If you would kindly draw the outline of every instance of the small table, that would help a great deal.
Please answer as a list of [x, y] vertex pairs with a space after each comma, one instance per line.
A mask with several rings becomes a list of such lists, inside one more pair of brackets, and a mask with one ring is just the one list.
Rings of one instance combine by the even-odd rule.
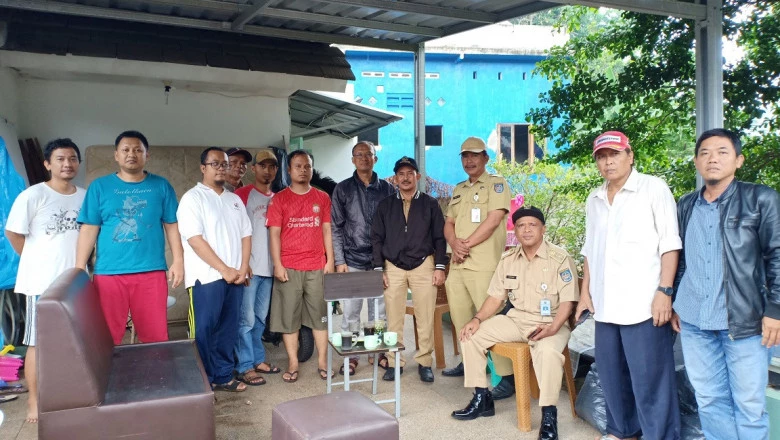
[[[350, 391], [350, 383], [355, 383], [372, 381], [372, 394], [377, 395], [378, 366], [379, 362], [377, 358], [373, 366], [373, 377], [371, 378], [354, 380], [350, 381], [349, 366], [349, 357], [367, 354], [374, 354], [392, 352], [397, 352], [405, 350], [405, 346], [401, 343], [392, 346], [388, 346], [383, 343], [372, 349], [367, 349], [363, 346], [363, 342], [359, 341], [348, 350], [344, 350], [341, 346], [334, 346], [331, 341], [328, 342], [330, 346], [339, 356], [344, 356], [344, 381], [338, 382], [333, 382], [330, 374], [328, 374], [327, 383], [327, 394], [331, 393], [333, 385], [343, 385], [345, 391]], [[386, 400], [374, 401], [378, 404], [391, 403], [395, 403], [395, 414], [396, 418], [400, 417], [400, 405], [401, 401], [400, 390], [400, 362], [397, 360], [394, 367], [395, 373], [394, 383], [395, 393], [395, 398]], [[328, 367], [328, 371], [332, 371], [332, 351], [328, 349], [327, 361]]]

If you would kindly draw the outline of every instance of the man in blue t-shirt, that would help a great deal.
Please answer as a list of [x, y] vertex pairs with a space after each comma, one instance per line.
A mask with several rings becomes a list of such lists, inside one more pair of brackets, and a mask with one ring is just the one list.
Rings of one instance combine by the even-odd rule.
[[144, 166], [149, 156], [147, 139], [138, 131], [127, 131], [120, 134], [115, 141], [115, 159], [120, 167], [118, 172], [94, 180], [89, 187], [77, 221], [81, 224], [77, 247], [76, 266], [84, 270], [94, 247], [97, 242], [93, 282], [98, 292], [102, 308], [115, 345], [120, 345], [125, 332], [128, 315], [130, 311], [139, 340], [147, 343], [167, 340], [167, 289], [164, 233], [174, 258], [167, 278], [175, 289], [183, 280], [183, 250], [176, 217], [178, 202], [173, 188], [165, 178], [146, 172]]

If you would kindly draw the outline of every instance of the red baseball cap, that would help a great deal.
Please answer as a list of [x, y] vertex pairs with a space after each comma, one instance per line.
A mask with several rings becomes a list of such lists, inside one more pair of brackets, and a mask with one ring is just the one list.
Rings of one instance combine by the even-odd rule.
[[619, 151], [623, 151], [627, 149], [631, 149], [627, 136], [621, 132], [617, 131], [608, 131], [595, 138], [593, 145], [593, 155], [599, 150], [604, 148], [608, 148]]

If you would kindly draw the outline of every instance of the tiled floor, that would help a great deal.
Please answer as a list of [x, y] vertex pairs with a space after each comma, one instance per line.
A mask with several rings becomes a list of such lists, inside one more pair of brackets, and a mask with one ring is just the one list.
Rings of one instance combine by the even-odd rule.
[[[536, 439], [541, 409], [532, 406], [532, 432], [524, 433], [517, 430], [516, 407], [513, 398], [496, 403], [496, 417], [482, 418], [467, 423], [450, 418], [451, 411], [464, 407], [471, 397], [471, 391], [463, 387], [461, 378], [448, 378], [441, 376], [440, 370], [435, 370], [435, 382], [431, 384], [422, 383], [417, 374], [412, 351], [406, 351], [407, 364], [402, 380], [402, 402], [400, 423], [401, 439], [429, 439], [444, 438], [467, 439]], [[283, 383], [280, 375], [265, 375], [268, 382], [265, 386], [251, 387], [244, 393], [218, 393], [215, 409], [217, 424], [217, 439], [270, 439], [271, 413], [274, 406], [284, 401], [325, 393], [325, 382], [318, 378], [316, 358], [300, 365], [300, 379], [296, 384]], [[27, 398], [26, 394], [15, 401], [1, 404], [0, 408], [5, 414], [5, 421], [0, 428], [0, 439], [37, 440], [37, 427], [24, 422]], [[563, 390], [558, 404], [560, 438], [574, 440], [594, 439], [599, 433], [580, 419], [572, 417], [567, 393]], [[267, 346], [269, 360], [283, 369], [287, 366], [283, 347]], [[392, 382], [380, 381], [379, 393], [374, 400], [393, 398]], [[448, 367], [455, 364], [448, 327], [444, 338]], [[365, 359], [360, 359], [357, 377], [369, 377], [370, 370]], [[354, 384], [351, 388], [370, 396], [371, 383]], [[406, 347], [414, 347], [413, 331], [407, 331], [405, 341]], [[171, 328], [171, 337], [182, 337], [182, 328]], [[407, 317], [406, 329], [412, 329], [411, 317]], [[382, 406], [392, 413], [392, 403]]]

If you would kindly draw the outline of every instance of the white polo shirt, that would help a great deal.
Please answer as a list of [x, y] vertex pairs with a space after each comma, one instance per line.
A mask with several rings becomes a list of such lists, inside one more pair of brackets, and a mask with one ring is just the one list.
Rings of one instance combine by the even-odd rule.
[[595, 310], [594, 319], [601, 322], [627, 325], [639, 323], [651, 318], [651, 304], [660, 281], [661, 255], [667, 252], [681, 249], [682, 245], [679, 234], [675, 200], [666, 183], [657, 177], [642, 174], [632, 169], [629, 177], [610, 205], [607, 196], [607, 182], [591, 192], [586, 202], [586, 238], [581, 254], [587, 258], [590, 276], [589, 288]]
[[180, 201], [177, 213], [178, 224], [183, 243], [184, 255], [185, 287], [193, 287], [197, 280], [204, 284], [216, 281], [222, 278], [219, 272], [201, 259], [194, 251], [187, 240], [195, 236], [201, 235], [221, 260], [230, 267], [239, 269], [242, 261], [242, 238], [252, 236], [252, 226], [243, 203], [239, 197], [226, 189], [220, 195], [209, 187], [199, 182], [196, 186], [185, 193]]

